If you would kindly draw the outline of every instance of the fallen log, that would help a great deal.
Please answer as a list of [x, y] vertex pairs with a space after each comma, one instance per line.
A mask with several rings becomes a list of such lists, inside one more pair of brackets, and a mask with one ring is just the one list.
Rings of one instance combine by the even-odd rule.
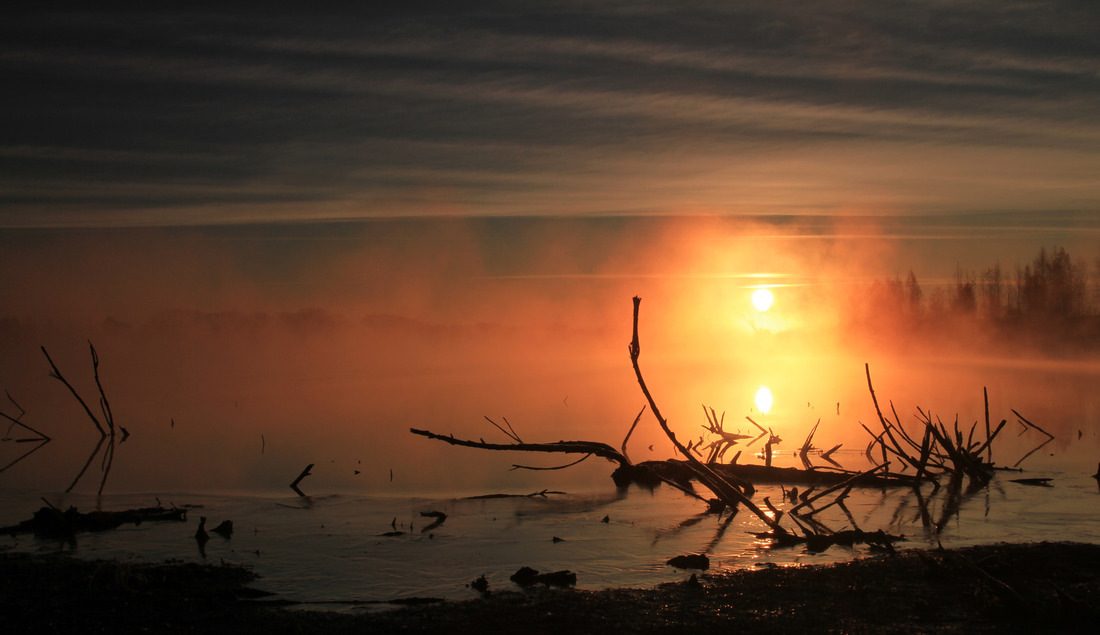
[[[710, 464], [710, 468], [722, 475], [751, 482], [755, 484], [766, 483], [790, 485], [826, 486], [841, 484], [859, 473], [820, 467], [808, 469], [770, 466], [759, 464], [732, 464]], [[683, 483], [694, 478], [694, 473], [687, 466], [685, 461], [670, 459], [661, 461], [646, 461], [630, 467], [630, 471], [620, 474], [618, 469], [613, 476], [617, 483], [627, 476], [650, 473], [652, 482], [658, 477]], [[920, 483], [916, 476], [896, 473], [862, 474], [853, 484], [858, 487], [912, 487]]]
[[839, 545], [849, 547], [855, 544], [867, 544], [888, 551], [893, 551], [893, 543], [907, 540], [904, 536], [887, 534], [882, 530], [871, 532], [856, 530], [843, 530], [838, 532], [828, 533], [813, 533], [803, 536], [792, 533], [780, 534], [773, 532], [749, 532], [760, 539], [772, 540], [772, 548], [804, 545], [809, 552], [820, 553], [835, 545]]
[[161, 521], [185, 521], [187, 509], [183, 508], [164, 508], [160, 506], [121, 511], [95, 511], [81, 514], [74, 506], [64, 511], [54, 507], [43, 507], [33, 514], [32, 518], [12, 526], [0, 528], [0, 534], [16, 535], [29, 533], [43, 538], [69, 538], [83, 532], [96, 532], [114, 529], [122, 525], [132, 523], [139, 526], [142, 522]]
[[576, 585], [576, 573], [567, 570], [545, 573], [540, 573], [531, 567], [523, 566], [514, 574], [510, 576], [510, 580], [521, 587], [527, 587], [540, 583], [548, 586], [567, 587]]

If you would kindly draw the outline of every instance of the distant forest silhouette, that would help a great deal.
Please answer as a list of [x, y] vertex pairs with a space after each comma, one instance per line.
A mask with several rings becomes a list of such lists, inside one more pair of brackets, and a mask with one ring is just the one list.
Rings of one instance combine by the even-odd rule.
[[974, 344], [1004, 344], [1008, 340], [1020, 345], [1071, 350], [1100, 348], [1100, 257], [1091, 266], [1086, 261], [1072, 258], [1063, 247], [1049, 252], [1044, 248], [1028, 263], [1010, 272], [997, 263], [980, 272], [956, 270], [954, 283], [933, 285], [930, 290], [923, 289], [912, 269], [904, 276], [875, 280], [854, 309], [853, 324], [879, 335], [896, 335], [902, 331], [929, 339], [959, 339], [955, 336], [981, 336]]

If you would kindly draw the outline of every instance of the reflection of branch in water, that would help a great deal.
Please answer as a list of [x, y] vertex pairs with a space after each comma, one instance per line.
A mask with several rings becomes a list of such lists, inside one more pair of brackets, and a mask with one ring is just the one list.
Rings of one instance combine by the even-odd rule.
[[[105, 436], [100, 438], [97, 444], [89, 456], [87, 461], [74, 480], [65, 491], [67, 493], [71, 492], [72, 490], [83, 476], [95, 457], [99, 452], [107, 439], [107, 437]], [[106, 477], [104, 473], [104, 482]]]
[[[52, 439], [20, 420], [26, 412], [14, 399], [9, 392], [5, 391], [6, 396], [20, 413], [14, 417], [0, 411], [0, 417], [7, 419], [10, 423], [1, 441], [19, 443], [37, 443], [32, 447], [6, 465], [0, 468], [0, 473], [24, 460]], [[16, 425], [36, 435], [37, 437], [13, 439], [9, 436]]]
[[939, 520], [935, 522], [934, 527], [935, 534], [941, 533], [948, 520], [958, 512], [961, 505], [961, 488], [962, 478], [960, 473], [956, 473], [950, 480], [948, 485], [945, 489], [944, 500]]
[[[23, 416], [26, 412], [14, 399], [7, 390], [5, 392], [6, 396], [19, 411], [19, 415], [15, 417], [8, 415], [0, 410], [0, 417], [8, 419], [11, 423], [5, 435], [10, 434], [12, 426], [17, 425], [37, 435], [38, 439], [20, 439], [15, 442], [28, 442], [40, 439], [47, 441], [52, 439], [48, 436], [22, 421]], [[2, 440], [8, 440], [7, 438]]]
[[931, 516], [928, 507], [930, 499], [926, 500], [923, 495], [919, 487], [915, 487], [913, 491], [917, 500], [920, 519], [925, 530], [932, 530], [932, 525]]
[[705, 518], [714, 514], [707, 512], [703, 512], [688, 518], [668, 528], [656, 530], [651, 545], [654, 545], [666, 536], [676, 534], [699, 523]]
[[1051, 434], [1035, 424], [1029, 421], [1013, 409], [1012, 411], [1018, 418], [1021, 424], [1026, 424], [1026, 426], [1034, 429], [1046, 436], [1048, 438], [1026, 454], [1013, 465], [1013, 467], [1017, 467], [1026, 459], [1049, 443], [1054, 440], [1055, 436]]
[[728, 528], [731, 524], [738, 510], [734, 509], [727, 517], [717, 529], [714, 536], [708, 545], [703, 549], [701, 553], [708, 554], [719, 544]]
[[106, 449], [104, 453], [103, 460], [101, 467], [103, 474], [99, 488], [96, 492], [101, 495], [111, 468], [115, 451], [115, 436], [112, 432]]
[[518, 465], [520, 464], [513, 464], [509, 471], [513, 471], [518, 469], [522, 469], [536, 471], [549, 471], [565, 469], [578, 464], [592, 456], [592, 454], [590, 453], [584, 455], [578, 460], [562, 465], [546, 467]]
[[837, 505], [845, 514], [852, 526], [856, 531], [862, 531], [859, 525], [854, 518], [850, 511], [844, 503], [843, 499], [837, 499]]
[[[109, 438], [109, 442], [102, 458], [101, 467], [103, 474], [98, 491], [101, 496], [112, 465], [115, 447], [116, 434], [116, 427], [111, 409], [99, 375], [99, 358], [94, 346], [89, 342], [90, 353], [92, 358], [94, 379], [100, 396], [99, 403], [101, 413], [106, 425], [106, 429], [74, 387], [66, 380], [48, 353], [44, 346], [40, 348], [51, 367], [50, 376], [61, 382], [77, 400], [102, 436], [88, 460], [66, 492], [70, 492], [86, 472], [92, 461], [103, 447], [105, 441]], [[128, 437], [128, 432], [120, 426], [117, 429], [121, 430], [123, 441]]]
[[[41, 440], [27, 440], [30, 441], [37, 441], [37, 444], [27, 451], [6, 465], [0, 468], [0, 473], [1, 473], [25, 459], [42, 447], [50, 441], [49, 439], [45, 439]], [[21, 440], [16, 442], [23, 441]]]

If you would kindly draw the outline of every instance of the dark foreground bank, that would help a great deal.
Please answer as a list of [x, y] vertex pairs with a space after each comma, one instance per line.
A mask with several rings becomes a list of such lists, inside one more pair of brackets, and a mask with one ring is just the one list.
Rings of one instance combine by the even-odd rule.
[[9, 633], [57, 632], [70, 633], [360, 633], [421, 632], [447, 633], [708, 632], [771, 633], [810, 632], [874, 633], [981, 632], [1096, 632], [1100, 615], [1100, 544], [1043, 543], [1020, 545], [994, 545], [955, 550], [911, 550], [837, 565], [770, 569], [700, 577], [700, 584], [674, 583], [650, 590], [618, 589], [595, 592], [541, 588], [530, 592], [492, 588], [482, 600], [419, 604], [379, 613], [352, 615], [286, 609], [246, 586], [255, 576], [241, 567], [170, 563], [153, 565], [81, 560], [52, 555], [0, 554], [0, 628]]

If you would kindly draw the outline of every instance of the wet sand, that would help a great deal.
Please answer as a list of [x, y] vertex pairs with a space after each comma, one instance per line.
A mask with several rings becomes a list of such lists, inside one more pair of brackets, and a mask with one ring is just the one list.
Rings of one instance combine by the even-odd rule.
[[0, 622], [8, 633], [380, 633], [403, 632], [465, 633], [708, 632], [769, 633], [815, 632], [856, 633], [1094, 632], [1100, 613], [1100, 545], [1064, 543], [996, 544], [956, 550], [905, 550], [835, 565], [780, 568], [698, 576], [698, 582], [669, 583], [654, 589], [612, 589], [597, 592], [554, 588], [492, 588], [480, 599], [457, 602], [426, 601], [391, 610], [349, 614], [292, 608], [247, 586], [255, 575], [237, 566], [203, 566], [186, 563], [142, 564], [81, 560], [61, 555], [0, 554]]

